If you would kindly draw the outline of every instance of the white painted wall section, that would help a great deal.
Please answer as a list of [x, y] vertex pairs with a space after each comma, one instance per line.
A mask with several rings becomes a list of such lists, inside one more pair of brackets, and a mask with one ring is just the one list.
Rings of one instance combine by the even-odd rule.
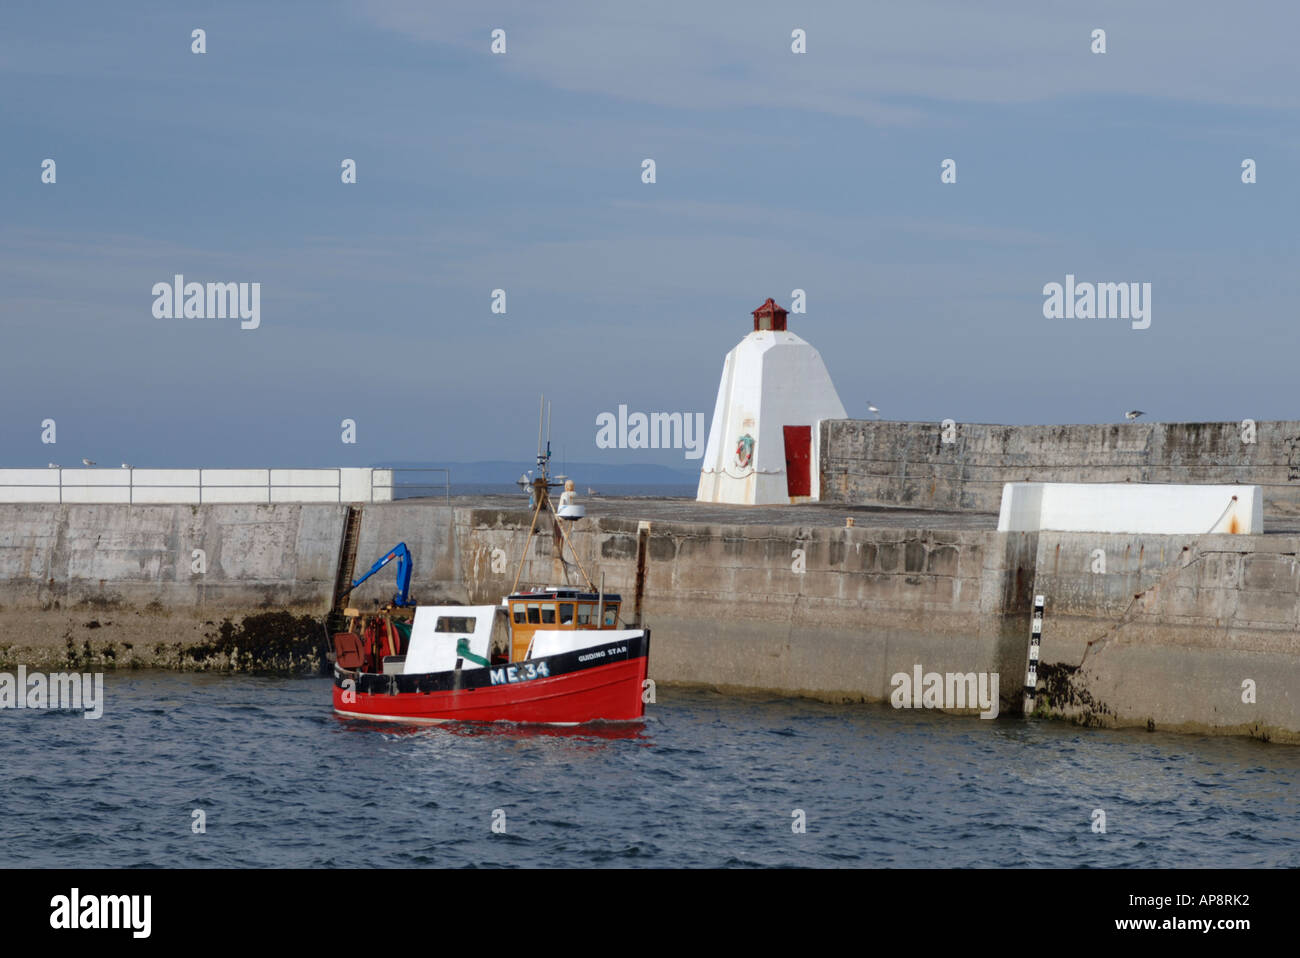
[[388, 502], [394, 498], [393, 470], [364, 468], [329, 469], [116, 469], [112, 468], [0, 469], [0, 502], [23, 503], [122, 503], [145, 504], [360, 502]]
[[1038, 531], [1166, 534], [1170, 535], [1229, 534], [1263, 534], [1263, 495], [1261, 486], [1115, 483], [1006, 483], [1003, 490], [998, 526], [999, 532]]

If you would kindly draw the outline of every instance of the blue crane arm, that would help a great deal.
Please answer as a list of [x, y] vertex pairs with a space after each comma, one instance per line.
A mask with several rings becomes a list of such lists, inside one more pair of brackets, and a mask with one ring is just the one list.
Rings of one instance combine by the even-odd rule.
[[368, 571], [351, 584], [349, 592], [356, 588], [394, 559], [398, 559], [397, 574], [397, 591], [392, 602], [396, 606], [406, 606], [410, 604], [408, 596], [412, 571], [412, 563], [410, 553], [404, 542], [399, 544], [374, 563]]

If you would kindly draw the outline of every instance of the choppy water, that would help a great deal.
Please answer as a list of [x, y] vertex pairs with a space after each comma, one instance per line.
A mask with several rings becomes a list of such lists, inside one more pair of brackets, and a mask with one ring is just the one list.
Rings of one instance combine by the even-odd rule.
[[[338, 719], [329, 708], [329, 680], [109, 672], [104, 717], [95, 722], [67, 712], [1, 711], [0, 866], [964, 866], [1300, 866], [1300, 749], [1242, 740], [1080, 729], [1061, 724], [951, 717], [940, 714], [661, 688], [650, 719], [639, 730], [445, 726], [399, 729]], [[1091, 831], [1093, 809], [1106, 812], [1106, 834]], [[206, 812], [206, 833], [192, 832], [193, 809]], [[805, 812], [807, 833], [793, 833], [794, 809]], [[492, 833], [495, 809], [504, 814], [504, 834]]]

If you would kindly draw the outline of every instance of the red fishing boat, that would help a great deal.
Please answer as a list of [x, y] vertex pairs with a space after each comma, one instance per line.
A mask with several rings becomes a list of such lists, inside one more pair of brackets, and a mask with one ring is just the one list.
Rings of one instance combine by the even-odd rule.
[[[392, 722], [498, 721], [561, 724], [639, 720], [645, 713], [650, 630], [623, 624], [621, 597], [596, 588], [574, 557], [587, 586], [517, 590], [522, 558], [513, 591], [497, 606], [421, 606], [408, 602], [411, 559], [403, 543], [379, 560], [349, 591], [394, 559], [398, 560], [398, 592], [387, 607], [371, 615], [347, 608], [348, 629], [334, 634], [334, 711], [346, 717]], [[532, 494], [534, 509], [525, 555], [544, 509], [553, 519], [561, 551], [569, 544], [567, 525], [582, 517], [582, 507], [572, 502], [572, 482], [568, 482], [558, 510], [551, 504], [548, 452], [538, 455], [539, 477], [522, 483]]]
[[410, 626], [388, 614], [369, 615], [356, 631], [335, 635], [334, 711], [349, 717], [398, 722], [499, 721], [575, 724], [599, 720], [624, 721], [642, 718], [649, 646], [648, 630], [618, 628], [620, 596], [559, 588], [512, 593], [501, 606], [417, 606]]

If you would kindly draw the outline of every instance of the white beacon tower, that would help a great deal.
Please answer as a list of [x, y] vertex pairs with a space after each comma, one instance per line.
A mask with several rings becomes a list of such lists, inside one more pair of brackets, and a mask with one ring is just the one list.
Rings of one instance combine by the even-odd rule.
[[696, 501], [755, 505], [805, 502], [819, 499], [819, 420], [846, 418], [846, 413], [817, 349], [787, 329], [787, 312], [770, 298], [753, 312], [754, 328], [726, 356], [701, 471]]

